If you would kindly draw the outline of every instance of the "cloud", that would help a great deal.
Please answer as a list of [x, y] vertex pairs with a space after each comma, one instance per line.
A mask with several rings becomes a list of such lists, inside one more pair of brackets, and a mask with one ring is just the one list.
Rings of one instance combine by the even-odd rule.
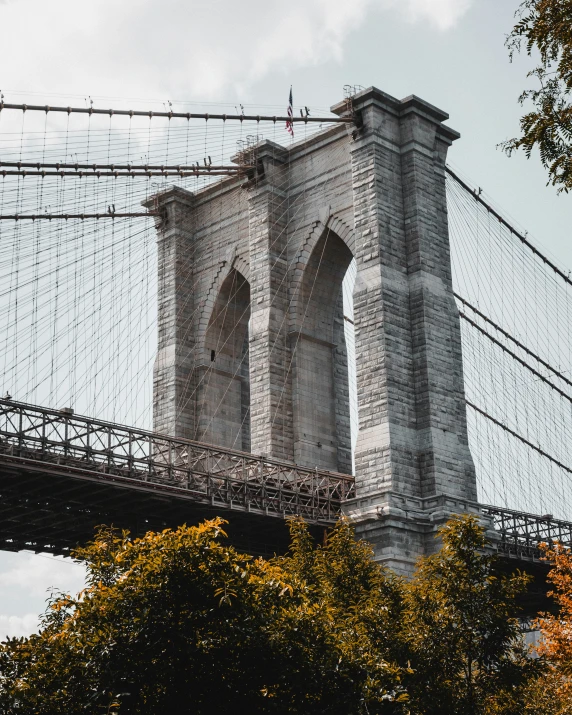
[[[294, 0], [284, 3], [259, 0], [165, 0], [122, 0], [100, 0], [90, 3], [79, 3], [75, 0], [22, 0], [1, 7], [0, 23], [8, 32], [4, 32], [4, 54], [21, 56], [18, 38], [25, 29], [29, 45], [37, 48], [38, 57], [26, 56], [3, 74], [3, 86], [22, 87], [40, 91], [49, 87], [52, 91], [83, 92], [110, 96], [168, 96], [219, 100], [229, 95], [242, 96], [257, 82], [272, 73], [287, 74], [292, 70], [330, 62], [340, 63], [352, 34], [362, 26], [371, 14], [383, 33], [383, 14], [390, 13], [409, 23], [424, 23], [439, 31], [451, 30], [468, 9], [473, 0], [352, 0]], [[54, 39], [46, 44], [47, 35]], [[69, 62], [70, 52], [75, 62]]]
[[[239, 3], [229, 0], [212, 0], [210, 13], [200, 12], [197, 1], [182, 5], [180, 0], [163, 0], [160, 4], [152, 0], [146, 0], [139, 7], [136, 20], [129, 14], [132, 36], [143, 40], [151, 49], [157, 37], [169, 38], [170, 73], [162, 78], [175, 88], [187, 85], [193, 95], [206, 99], [220, 99], [231, 87], [238, 96], [271, 72], [287, 74], [295, 69], [331, 62], [341, 63], [351, 34], [363, 25], [368, 15], [376, 11], [375, 21], [381, 23], [379, 12], [390, 12], [410, 23], [426, 22], [442, 32], [451, 29], [469, 8], [472, 0], [354, 0], [350, 3], [345, 0], [291, 0], [286, 3], [270, 3], [259, 0], [243, 0]], [[137, 55], [131, 46], [132, 59], [125, 57], [125, 63], [134, 62]], [[164, 71], [159, 61], [155, 68], [155, 73]], [[120, 39], [124, 45], [125, 29]], [[179, 17], [175, 26], [172, 17]]]
[[247, 83], [256, 81], [273, 69], [311, 66], [329, 60], [341, 61], [343, 54], [343, 47], [348, 34], [361, 25], [367, 13], [371, 0], [355, 0], [351, 3], [341, 0], [292, 0], [280, 9], [267, 31], [262, 33], [255, 39], [247, 76]]
[[427, 20], [441, 30], [447, 30], [453, 27], [467, 11], [472, 3], [472, 0], [408, 0], [401, 5], [407, 17], [413, 22], [417, 22]]
[[20, 553], [17, 562], [4, 571], [0, 573], [0, 591], [15, 587], [45, 593], [46, 589], [53, 586], [55, 589], [76, 591], [81, 589], [84, 581], [84, 569], [69, 558], [53, 557], [28, 553]]
[[75, 595], [85, 586], [85, 568], [68, 558], [54, 557], [26, 552], [19, 553], [0, 553], [0, 640], [6, 636], [28, 635], [37, 629], [39, 615], [44, 611], [50, 590], [67, 592]]
[[[362, 26], [372, 11], [392, 12], [411, 24], [427, 22], [439, 31], [449, 30], [458, 22], [469, 8], [472, 0], [354, 0], [350, 3], [345, 0], [291, 0], [287, 3], [269, 3], [272, 9], [261, 14], [259, 0], [245, 0], [226, 6], [228, 26], [220, 24], [205, 31], [209, 42], [199, 42], [186, 48], [187, 62], [182, 61], [180, 66], [193, 68], [189, 74], [195, 95], [219, 97], [229, 84], [242, 91], [272, 72], [286, 73], [294, 69], [332, 62], [341, 63], [351, 34]], [[383, 22], [376, 12], [376, 22]]]
[[32, 613], [21, 616], [14, 616], [0, 615], [0, 641], [8, 637], [15, 637], [28, 636], [37, 631], [39, 623], [38, 616]]

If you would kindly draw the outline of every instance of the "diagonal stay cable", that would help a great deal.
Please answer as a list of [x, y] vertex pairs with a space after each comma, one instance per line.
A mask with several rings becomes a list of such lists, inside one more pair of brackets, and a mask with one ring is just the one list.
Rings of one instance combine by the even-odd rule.
[[533, 368], [498, 340], [492, 336], [483, 328], [469, 318], [462, 312], [460, 312], [460, 317], [470, 324], [474, 328], [503, 350], [503, 351], [528, 370], [539, 379], [550, 387], [567, 400], [572, 403], [572, 397], [558, 387], [539, 372]]
[[482, 409], [478, 407], [466, 399], [466, 405], [502, 429], [506, 432], [537, 452], [537, 453], [546, 458], [563, 470], [571, 474], [572, 474], [572, 469], [553, 457], [536, 445], [531, 442], [521, 435], [510, 428], [500, 421], [496, 419]]
[[[456, 293], [454, 293], [454, 296], [477, 315], [484, 320], [505, 337], [547, 369], [564, 382], [572, 387], [572, 381], [515, 338], [467, 301]], [[463, 313], [460, 311], [460, 316], [494, 341], [492, 342], [498, 342], [494, 338], [472, 321]]]
[[508, 221], [483, 199], [479, 192], [474, 190], [467, 184], [447, 165], [445, 168], [446, 172], [461, 186], [478, 202], [501, 223], [540, 259], [568, 284], [572, 286], [572, 279], [560, 269], [522, 234], [513, 227]]

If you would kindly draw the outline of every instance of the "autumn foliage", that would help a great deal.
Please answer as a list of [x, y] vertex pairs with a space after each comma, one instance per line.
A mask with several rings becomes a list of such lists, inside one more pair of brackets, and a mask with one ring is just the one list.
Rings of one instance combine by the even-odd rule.
[[227, 712], [248, 713], [357, 713], [365, 701], [375, 713], [380, 705], [398, 700], [402, 692], [401, 671], [391, 650], [400, 587], [372, 562], [367, 546], [353, 542], [348, 525], [340, 524], [324, 547], [315, 550], [304, 524], [292, 523], [292, 551], [288, 557], [269, 560], [251, 558], [224, 543], [223, 520], [215, 519], [196, 526], [150, 534], [131, 542], [127, 535], [101, 530], [95, 541], [75, 554], [87, 564], [89, 585], [78, 597], [60, 596], [47, 609], [40, 635], [7, 641], [0, 655], [0, 712], [45, 715], [100, 713], [174, 714]]
[[542, 636], [536, 649], [539, 656], [546, 661], [547, 670], [540, 681], [532, 686], [533, 693], [531, 700], [536, 702], [546, 715], [572, 715], [572, 552], [560, 544], [556, 543], [551, 545], [545, 544], [541, 545], [545, 558], [552, 566], [548, 579], [554, 588], [549, 593], [555, 601], [558, 608], [556, 614], [544, 614], [537, 620], [536, 625]]
[[536, 85], [520, 94], [519, 102], [531, 109], [522, 116], [520, 122], [521, 135], [504, 143], [503, 147], [509, 155], [515, 150], [522, 149], [529, 158], [534, 148], [538, 149], [542, 163], [548, 171], [549, 181], [561, 191], [569, 192], [572, 188], [572, 0], [522, 0], [517, 13], [517, 22], [506, 40], [511, 57], [522, 50], [535, 59], [537, 65], [526, 75], [534, 80]]
[[527, 657], [517, 616], [516, 599], [526, 588], [528, 577], [519, 573], [509, 576], [499, 574], [496, 569], [497, 557], [491, 553], [487, 554], [484, 530], [473, 517], [450, 521], [441, 531], [443, 546], [437, 553], [421, 561], [415, 577], [405, 588], [406, 609], [403, 633], [409, 645], [413, 674], [408, 684], [412, 713], [427, 715], [454, 715], [496, 713], [521, 714], [523, 691], [529, 679], [536, 674], [539, 664]]
[[[224, 522], [219, 519], [130, 540], [128, 535], [102, 528], [93, 542], [74, 555], [87, 565], [88, 587], [76, 597], [61, 595], [51, 600], [38, 635], [5, 641], [0, 647], [0, 713], [35, 715], [126, 715], [241, 713], [372, 715], [520, 715], [547, 697], [541, 680], [558, 672], [561, 703], [569, 696], [570, 645], [548, 616], [542, 623], [547, 633], [553, 626], [554, 638], [545, 642], [546, 656], [528, 658], [515, 617], [517, 596], [527, 585], [523, 575], [501, 576], [495, 571], [496, 557], [487, 552], [484, 531], [474, 517], [459, 517], [441, 529], [442, 548], [421, 562], [413, 579], [407, 582], [374, 563], [369, 545], [355, 540], [350, 524], [342, 520], [316, 548], [303, 521], [291, 521], [291, 547], [288, 555], [267, 560], [240, 553], [225, 543]], [[571, 579], [568, 561], [561, 569], [562, 579]], [[570, 594], [569, 581], [562, 581], [562, 593]], [[537, 710], [565, 715], [568, 710]]]

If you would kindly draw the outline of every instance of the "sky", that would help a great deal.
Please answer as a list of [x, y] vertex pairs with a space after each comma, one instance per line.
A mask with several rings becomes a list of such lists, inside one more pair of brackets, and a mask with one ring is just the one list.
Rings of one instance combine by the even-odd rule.
[[[0, 65], [0, 88], [6, 102], [51, 103], [84, 103], [89, 96], [101, 107], [136, 102], [138, 107], [171, 101], [175, 111], [186, 101], [198, 107], [217, 102], [285, 106], [292, 84], [295, 104], [320, 111], [343, 99], [343, 84], [375, 86], [399, 98], [415, 94], [450, 113], [449, 125], [462, 133], [449, 152], [450, 163], [481, 188], [559, 264], [572, 267], [572, 243], [569, 239], [571, 197], [546, 186], [547, 176], [538, 159], [516, 155], [509, 159], [496, 146], [517, 133], [521, 109], [516, 100], [529, 81], [524, 77], [531, 64], [525, 57], [510, 63], [503, 42], [512, 25], [517, 0], [290, 0], [286, 2], [252, 0], [92, 0], [88, 3], [71, 0], [0, 0], [0, 30], [3, 50]], [[0, 636], [27, 634], [34, 629], [50, 588], [74, 592], [82, 588], [83, 568], [67, 559], [54, 559], [46, 555], [0, 553]]]

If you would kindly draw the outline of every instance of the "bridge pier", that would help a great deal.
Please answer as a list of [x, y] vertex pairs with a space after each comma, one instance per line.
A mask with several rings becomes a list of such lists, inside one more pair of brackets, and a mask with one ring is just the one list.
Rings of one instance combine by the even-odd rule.
[[363, 125], [351, 146], [352, 182], [358, 270], [354, 299], [356, 339], [359, 428], [355, 459], [356, 497], [344, 510], [356, 522], [358, 533], [373, 543], [377, 557], [401, 572], [409, 574], [418, 556], [432, 550], [435, 527], [453, 513], [478, 512], [475, 471], [468, 445], [459, 317], [453, 297], [445, 188], [445, 160], [448, 147], [460, 135], [443, 124], [447, 114], [414, 96], [399, 101], [373, 88], [356, 97], [353, 108], [361, 113]]
[[252, 290], [252, 313], [250, 335], [250, 372], [251, 396], [250, 407], [253, 453], [293, 461], [292, 401], [290, 368], [291, 356], [288, 341], [288, 269], [287, 252], [288, 230], [288, 195], [283, 185], [287, 153], [283, 148], [267, 141], [259, 151], [258, 160], [264, 163], [264, 177], [248, 190], [249, 218], [249, 244], [248, 249]]
[[[408, 574], [419, 556], [433, 549], [434, 529], [452, 513], [477, 511], [475, 471], [468, 446], [459, 319], [452, 290], [445, 190], [445, 160], [448, 147], [460, 135], [443, 124], [447, 114], [415, 96], [400, 101], [372, 87], [353, 97], [353, 110], [360, 118], [352, 134], [340, 124], [286, 148], [265, 140], [257, 148], [258, 173], [251, 179], [233, 177], [193, 194], [176, 189], [155, 198], [162, 216], [159, 265], [165, 278], [160, 282], [159, 351], [156, 365], [155, 402], [158, 430], [235, 449], [246, 449], [247, 441], [238, 423], [247, 424], [251, 452], [333, 472], [349, 472], [349, 392], [341, 297], [342, 281], [353, 258], [358, 266], [354, 295], [355, 344], [359, 425], [355, 455], [355, 498], [343, 507], [361, 534], [373, 544], [377, 558]], [[233, 275], [249, 301], [249, 322], [231, 316], [247, 313], [231, 298], [227, 284]], [[346, 101], [332, 108], [340, 114], [349, 110]], [[248, 352], [242, 349], [246, 329], [248, 333]]]

